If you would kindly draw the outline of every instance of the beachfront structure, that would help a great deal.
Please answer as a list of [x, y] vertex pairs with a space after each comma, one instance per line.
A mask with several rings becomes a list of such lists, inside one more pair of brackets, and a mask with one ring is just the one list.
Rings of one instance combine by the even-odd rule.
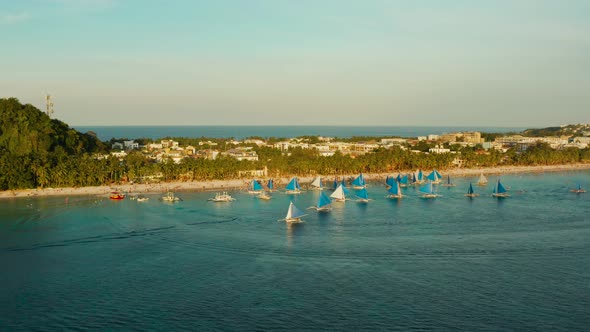
[[231, 149], [220, 154], [225, 155], [236, 159], [240, 161], [244, 160], [253, 161], [258, 161], [258, 156], [256, 152], [254, 151], [250, 151], [242, 149]]
[[139, 143], [138, 143], [133, 140], [125, 140], [127, 141], [123, 141], [123, 145], [126, 150], [138, 149], [139, 147]]
[[435, 146], [437, 147], [431, 148], [429, 149], [429, 153], [441, 154], [445, 153], [449, 153], [451, 152], [450, 149], [441, 147], [440, 145]]
[[540, 142], [549, 144], [550, 147], [555, 149], [568, 144], [568, 136], [554, 137], [527, 137], [519, 135], [512, 135], [510, 136], [497, 137], [494, 142], [501, 144], [504, 146], [515, 146], [519, 145], [523, 146], [532, 145]]

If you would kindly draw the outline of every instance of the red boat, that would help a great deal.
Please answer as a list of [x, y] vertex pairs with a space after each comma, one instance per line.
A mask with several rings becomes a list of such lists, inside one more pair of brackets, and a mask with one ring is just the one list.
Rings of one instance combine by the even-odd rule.
[[125, 197], [125, 195], [117, 192], [112, 192], [109, 198], [112, 200], [123, 200]]

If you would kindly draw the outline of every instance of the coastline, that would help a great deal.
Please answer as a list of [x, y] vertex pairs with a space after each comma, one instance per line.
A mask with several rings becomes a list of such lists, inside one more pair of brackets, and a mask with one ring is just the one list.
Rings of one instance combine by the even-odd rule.
[[[107, 196], [114, 191], [137, 194], [149, 194], [164, 193], [170, 191], [176, 192], [181, 191], [213, 191], [217, 190], [226, 191], [245, 189], [249, 179], [229, 179], [223, 180], [173, 182], [153, 184], [127, 184], [104, 186], [31, 189], [0, 191], [0, 199], [30, 197], [65, 196]], [[535, 173], [582, 170], [590, 169], [590, 163], [579, 163], [575, 164], [552, 165], [534, 166], [507, 166], [476, 168], [459, 168], [444, 170], [443, 174], [455, 177], [475, 177], [481, 174], [488, 175], [494, 175], [524, 173]], [[367, 180], [382, 180], [388, 175], [397, 174], [398, 172], [390, 173], [377, 173], [363, 174]], [[289, 178], [276, 179], [277, 186], [282, 186], [289, 182]], [[313, 176], [299, 177], [301, 183], [305, 184], [312, 181]], [[401, 173], [410, 172], [410, 170], [405, 170]], [[345, 176], [355, 176], [351, 174]]]

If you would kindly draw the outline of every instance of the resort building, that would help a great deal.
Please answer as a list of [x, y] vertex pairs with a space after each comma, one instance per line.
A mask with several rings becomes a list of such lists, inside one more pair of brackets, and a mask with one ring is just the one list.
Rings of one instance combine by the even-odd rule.
[[253, 161], [258, 161], [258, 156], [256, 152], [254, 151], [250, 151], [243, 149], [231, 149], [220, 154], [225, 155], [236, 159], [240, 161], [244, 160]]

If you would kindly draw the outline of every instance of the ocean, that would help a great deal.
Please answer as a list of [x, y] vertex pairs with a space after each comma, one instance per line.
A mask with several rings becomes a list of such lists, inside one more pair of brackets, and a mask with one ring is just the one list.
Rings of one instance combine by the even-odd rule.
[[112, 138], [126, 138], [130, 139], [145, 138], [155, 139], [169, 137], [195, 137], [243, 139], [251, 136], [288, 138], [308, 135], [346, 138], [354, 136], [391, 136], [410, 137], [425, 136], [431, 134], [439, 135], [445, 133], [464, 131], [477, 131], [491, 133], [519, 132], [525, 129], [517, 127], [453, 127], [399, 126], [362, 126], [358, 127], [352, 126], [72, 126], [80, 132], [94, 131], [103, 142]]
[[308, 209], [303, 224], [289, 225], [281, 221], [291, 200], [302, 210], [317, 203], [318, 193], [311, 190], [294, 197], [276, 191], [271, 201], [263, 201], [238, 191], [230, 193], [238, 200], [230, 203], [207, 202], [214, 192], [177, 192], [184, 200], [173, 204], [162, 203], [154, 193], [148, 202], [111, 201], [105, 197], [49, 197], [0, 200], [0, 329], [6, 331], [121, 330], [263, 331], [274, 330], [390, 330], [397, 331], [453, 330], [464, 331], [587, 331], [590, 321], [590, 194], [569, 193], [578, 181], [587, 189], [590, 185], [590, 171], [505, 175], [501, 182], [510, 189], [511, 197], [503, 199], [490, 198], [492, 186], [474, 188], [482, 196], [472, 199], [463, 196], [470, 182], [477, 178], [454, 178], [457, 187], [438, 187], [441, 197], [430, 200], [419, 198], [416, 187], [403, 189], [405, 197], [398, 201], [385, 199], [386, 188], [380, 183], [369, 183], [369, 204], [353, 202], [334, 203], [332, 212], [323, 215]]

